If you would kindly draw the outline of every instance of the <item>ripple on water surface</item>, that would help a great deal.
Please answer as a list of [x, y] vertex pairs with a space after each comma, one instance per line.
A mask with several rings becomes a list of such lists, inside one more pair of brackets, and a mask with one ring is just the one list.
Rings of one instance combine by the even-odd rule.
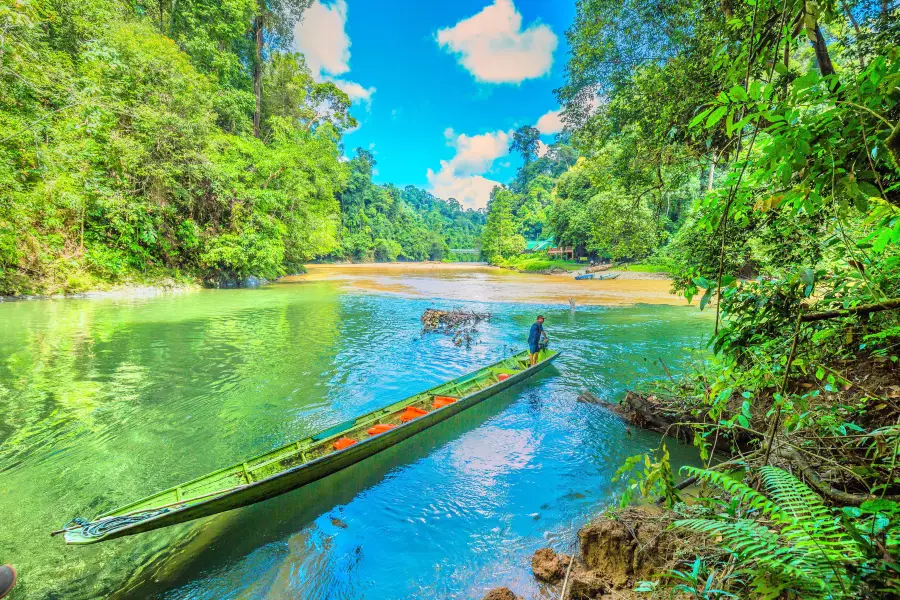
[[[6, 524], [0, 531], [0, 558], [21, 567], [20, 598], [156, 597], [169, 599], [234, 598], [386, 599], [479, 597], [493, 585], [509, 585], [525, 596], [550, 597], [530, 578], [529, 554], [544, 544], [568, 550], [577, 527], [615, 496], [611, 476], [624, 458], [658, 444], [658, 437], [641, 432], [625, 437], [623, 426], [602, 408], [574, 401], [583, 388], [612, 399], [636, 381], [662, 375], [658, 357], [676, 369], [687, 347], [701, 344], [709, 328], [708, 317], [688, 308], [652, 307], [569, 309], [502, 304], [463, 303], [467, 308], [492, 311], [496, 317], [482, 327], [481, 342], [469, 349], [455, 348], [446, 336], [421, 336], [419, 315], [434, 302], [411, 298], [348, 293], [327, 282], [133, 300], [37, 302], [0, 305], [0, 509]], [[89, 547], [65, 547], [46, 533], [77, 514], [90, 516], [322, 429], [520, 350], [537, 307], [547, 315], [547, 330], [562, 355], [553, 367], [400, 445], [325, 480], [261, 504], [184, 525]], [[688, 449], [674, 448], [674, 461], [688, 461]]]

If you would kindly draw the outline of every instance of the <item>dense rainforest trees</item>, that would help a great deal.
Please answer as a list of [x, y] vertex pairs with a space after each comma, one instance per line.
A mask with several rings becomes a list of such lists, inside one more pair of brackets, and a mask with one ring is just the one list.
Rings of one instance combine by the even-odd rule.
[[446, 202], [410, 185], [402, 190], [390, 185], [380, 187], [372, 182], [372, 171], [376, 164], [373, 153], [357, 147], [356, 155], [350, 162], [350, 179], [347, 187], [340, 196], [343, 225], [342, 244], [335, 257], [360, 261], [369, 260], [383, 261], [402, 260], [440, 260], [448, 257], [452, 248], [470, 249], [474, 247], [484, 219], [483, 213], [470, 209], [464, 210], [454, 198]]
[[315, 82], [302, 55], [283, 51], [293, 24], [300, 18], [309, 0], [266, 0], [146, 2], [34, 0], [0, 5], [0, 293], [83, 289], [102, 282], [136, 277], [183, 276], [209, 279], [275, 276], [298, 269], [303, 262], [319, 256], [373, 260], [443, 258], [451, 246], [472, 248], [484, 216], [412, 191], [374, 186], [363, 157], [344, 163], [341, 133], [356, 125], [347, 95], [330, 82]]
[[679, 511], [676, 526], [711, 535], [712, 548], [698, 549], [697, 569], [663, 575], [699, 597], [806, 598], [885, 598], [900, 595], [900, 409], [896, 401], [900, 388], [900, 161], [900, 11], [896, 2], [712, 1], [578, 0], [576, 21], [567, 34], [571, 48], [565, 84], [557, 91], [567, 126], [565, 137], [581, 157], [555, 183], [546, 226], [561, 242], [578, 246], [584, 253], [624, 260], [653, 254], [669, 264], [676, 290], [715, 313], [710, 351], [681, 379], [665, 379], [652, 390], [659, 414], [672, 415], [709, 462], [714, 450], [732, 455], [749, 486], [715, 471], [695, 470], [691, 473], [721, 489], [692, 507], [681, 504], [663, 444], [657, 453], [629, 460], [621, 472], [628, 493], [658, 493]]

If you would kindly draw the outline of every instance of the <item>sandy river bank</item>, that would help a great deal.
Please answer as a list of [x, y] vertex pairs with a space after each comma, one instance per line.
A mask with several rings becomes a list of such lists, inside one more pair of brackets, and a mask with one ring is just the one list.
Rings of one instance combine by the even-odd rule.
[[571, 298], [578, 305], [601, 305], [618, 306], [642, 303], [653, 304], [685, 304], [684, 297], [669, 294], [671, 282], [658, 274], [623, 272], [609, 272], [618, 275], [615, 279], [576, 281], [573, 274], [542, 275], [521, 273], [486, 265], [466, 263], [381, 263], [377, 264], [336, 264], [308, 265], [308, 273], [282, 278], [281, 282], [338, 281], [346, 288], [412, 297], [435, 298], [450, 300], [474, 300], [486, 302], [507, 302], [541, 304], [568, 304]]

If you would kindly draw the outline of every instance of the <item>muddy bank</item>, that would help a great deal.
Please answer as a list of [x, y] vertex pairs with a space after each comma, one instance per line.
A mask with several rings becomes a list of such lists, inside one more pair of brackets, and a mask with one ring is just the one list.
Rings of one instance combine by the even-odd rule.
[[566, 583], [565, 598], [571, 600], [620, 600], [669, 598], [669, 590], [660, 585], [655, 591], [640, 593], [633, 591], [641, 582], [659, 580], [660, 576], [689, 562], [707, 545], [702, 536], [670, 527], [676, 518], [672, 511], [664, 511], [649, 507], [630, 507], [625, 509], [609, 511], [579, 531], [579, 551]]
[[[573, 558], [545, 547], [536, 551], [532, 559], [532, 568], [535, 578], [551, 585], [549, 597], [570, 600], [656, 600], [669, 599], [671, 590], [665, 574], [674, 569], [684, 569], [697, 555], [716, 556], [723, 554], [701, 535], [670, 527], [677, 517], [675, 513], [650, 506], [640, 506], [621, 509], [610, 509], [578, 531], [579, 550]], [[515, 600], [520, 597], [514, 591], [504, 587], [491, 590], [483, 600]], [[660, 582], [650, 592], [634, 592], [641, 582]]]
[[670, 294], [670, 281], [659, 274], [621, 272], [619, 278], [608, 280], [575, 280], [573, 273], [550, 275], [523, 273], [491, 266], [468, 263], [388, 263], [374, 264], [308, 265], [308, 274], [282, 278], [280, 282], [288, 284], [315, 281], [332, 281], [346, 288], [377, 293], [395, 294], [402, 296], [464, 301], [509, 302], [528, 304], [591, 306], [625, 306], [637, 304], [658, 304], [685, 305], [684, 299]]

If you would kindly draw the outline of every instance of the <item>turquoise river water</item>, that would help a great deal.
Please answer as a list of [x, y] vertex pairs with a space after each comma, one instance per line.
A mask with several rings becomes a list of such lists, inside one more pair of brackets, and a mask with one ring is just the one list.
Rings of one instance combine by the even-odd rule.
[[[451, 307], [447, 301], [353, 292], [326, 281], [272, 285], [259, 290], [213, 290], [146, 298], [15, 302], [0, 304], [0, 561], [15, 564], [21, 577], [12, 599], [84, 598], [385, 600], [481, 598], [488, 588], [505, 584], [527, 598], [551, 598], [530, 576], [530, 553], [545, 545], [568, 551], [579, 527], [613, 501], [618, 488], [611, 478], [624, 458], [658, 445], [660, 437], [640, 430], [626, 436], [624, 425], [603, 408], [575, 401], [582, 389], [616, 401], [627, 386], [664, 375], [657, 359], [676, 369], [688, 348], [702, 345], [710, 329], [709, 316], [689, 307], [653, 306], [581, 308], [453, 301], [452, 306], [491, 311], [496, 317], [482, 326], [478, 344], [468, 349], [455, 347], [445, 335], [421, 335], [419, 317], [428, 306]], [[257, 505], [170, 528], [90, 546], [68, 547], [48, 533], [78, 514], [88, 517], [312, 433], [524, 349], [527, 330], [540, 310], [554, 346], [564, 352], [553, 367], [413, 439], [318, 483]], [[670, 443], [674, 463], [692, 461], [691, 449]]]

